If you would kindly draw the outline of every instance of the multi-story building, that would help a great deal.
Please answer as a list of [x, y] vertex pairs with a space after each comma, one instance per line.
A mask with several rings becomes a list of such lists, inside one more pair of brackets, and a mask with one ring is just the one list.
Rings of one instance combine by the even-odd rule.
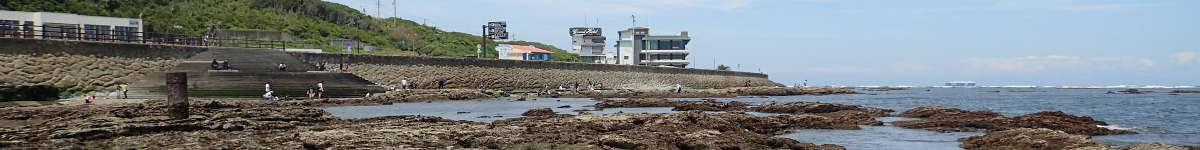
[[649, 28], [643, 27], [635, 27], [623, 31], [619, 31], [619, 40], [615, 46], [617, 49], [617, 64], [657, 66], [666, 66], [684, 68], [689, 64], [687, 57], [689, 53], [686, 46], [691, 39], [686, 31], [682, 32], [678, 35], [649, 35]]
[[572, 38], [572, 47], [571, 52], [580, 55], [580, 59], [585, 62], [607, 64], [615, 63], [615, 56], [604, 51], [606, 37], [602, 36], [602, 32], [601, 28], [589, 27], [574, 27], [569, 29], [569, 33]]
[[78, 15], [74, 14], [46, 12], [34, 12], [6, 11], [0, 10], [0, 36], [41, 36], [47, 38], [74, 39], [97, 40], [139, 40], [143, 31], [143, 23], [141, 19]]

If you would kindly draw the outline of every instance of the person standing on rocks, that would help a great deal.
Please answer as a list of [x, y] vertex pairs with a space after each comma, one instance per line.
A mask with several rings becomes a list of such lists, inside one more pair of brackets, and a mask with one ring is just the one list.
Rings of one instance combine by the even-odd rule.
[[683, 89], [681, 85], [682, 84], [676, 84], [675, 87], [675, 92], [678, 93], [682, 93]]
[[317, 85], [317, 89], [316, 98], [319, 99], [323, 98], [325, 95], [326, 90], [324, 84], [325, 81], [320, 81], [315, 85]]
[[409, 82], [407, 78], [405, 78], [401, 80], [400, 89], [403, 90], [407, 90]]
[[122, 84], [118, 85], [120, 92], [121, 90], [122, 95], [122, 99], [128, 99], [128, 94], [127, 94], [129, 89], [128, 88], [129, 85], [126, 83], [120, 83]]
[[265, 91], [269, 92], [272, 91], [271, 88], [271, 81], [270, 83], [269, 81], [264, 84]]
[[285, 71], [287, 71], [287, 65], [283, 63], [279, 63], [277, 67], [279, 71], [287, 72]]
[[438, 80], [437, 81], [437, 88], [440, 89], [444, 88], [445, 84], [446, 84], [446, 80], [444, 79], [440, 79]]

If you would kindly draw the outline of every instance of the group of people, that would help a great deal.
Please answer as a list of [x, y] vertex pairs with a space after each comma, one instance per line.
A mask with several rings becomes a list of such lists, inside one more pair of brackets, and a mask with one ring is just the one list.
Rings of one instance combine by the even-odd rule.
[[213, 70], [230, 70], [234, 69], [230, 66], [229, 61], [229, 60], [218, 61], [217, 59], [213, 59], [211, 62], [210, 69]]
[[[320, 99], [324, 97], [326, 89], [325, 88], [324, 81], [318, 81], [313, 88], [309, 88], [306, 92], [308, 99]], [[263, 96], [264, 100], [275, 101], [279, 101], [285, 99], [274, 95], [276, 94], [272, 89], [271, 81], [264, 84], [265, 92], [266, 92]]]

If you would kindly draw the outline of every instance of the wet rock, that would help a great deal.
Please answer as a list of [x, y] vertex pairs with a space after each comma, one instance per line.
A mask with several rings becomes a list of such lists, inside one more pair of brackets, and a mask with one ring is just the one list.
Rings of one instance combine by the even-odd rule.
[[1200, 90], [1174, 90], [1169, 93], [1200, 93]]
[[924, 129], [942, 132], [961, 132], [985, 130], [991, 130], [995, 131], [1019, 128], [1045, 128], [1063, 131], [1071, 134], [1094, 135], [1127, 134], [1135, 133], [1133, 131], [1123, 130], [1114, 130], [1098, 127], [1102, 125], [1109, 125], [1104, 122], [1095, 120], [1090, 117], [1082, 116], [1073, 116], [1060, 111], [1046, 111], [1014, 117], [1006, 117], [990, 111], [969, 111], [953, 108], [937, 106], [927, 106], [912, 109], [899, 115], [903, 117], [924, 118], [920, 120], [904, 121], [899, 121], [892, 123], [896, 126], [907, 128], [915, 128]]
[[710, 111], [741, 111], [746, 109], [747, 104], [741, 102], [735, 101], [729, 102], [703, 101], [684, 101], [676, 104], [672, 110], [675, 111], [689, 111], [693, 110]]
[[543, 116], [554, 115], [556, 114], [552, 109], [548, 108], [541, 108], [537, 109], [531, 109], [523, 113], [522, 112], [522, 116]]
[[767, 102], [755, 107], [750, 108], [751, 111], [772, 113], [790, 113], [794, 114], [811, 113], [829, 113], [847, 110], [863, 111], [878, 116], [886, 116], [889, 112], [893, 112], [893, 110], [875, 108], [863, 107], [854, 105], [814, 102], [794, 102], [781, 104], [771, 101], [773, 102]]
[[[682, 148], [713, 149], [844, 149], [835, 145], [818, 145], [798, 142], [794, 140], [771, 136], [785, 133], [789, 130], [801, 128], [800, 126], [816, 128], [833, 128], [815, 122], [826, 122], [830, 119], [824, 117], [808, 115], [802, 116], [768, 118], [744, 114], [734, 114], [728, 113], [710, 114], [699, 111], [684, 112], [663, 114], [631, 113], [600, 115], [581, 115], [577, 116], [563, 115], [550, 117], [518, 118], [497, 121], [493, 123], [499, 126], [517, 126], [537, 128], [525, 128], [524, 133], [531, 134], [521, 141], [534, 141], [560, 143], [567, 141], [580, 141], [586, 143], [593, 143], [603, 148], [638, 149], [678, 149]], [[818, 124], [810, 126], [806, 124]]]
[[571, 106], [569, 105], [565, 105], [557, 107], [558, 108], [571, 108]]
[[1118, 92], [1126, 94], [1143, 94], [1146, 92], [1142, 91], [1141, 91], [1137, 89], [1128, 89], [1119, 91]]
[[970, 118], [985, 118], [1000, 117], [1001, 115], [997, 113], [989, 111], [969, 111], [955, 108], [951, 108], [942, 106], [922, 106], [905, 111], [896, 116], [902, 117], [915, 118], [942, 118], [947, 117]]
[[1046, 128], [1058, 130], [1073, 134], [1094, 135], [1129, 134], [1135, 133], [1136, 132], [1125, 130], [1115, 130], [1099, 127], [1103, 125], [1108, 125], [1107, 123], [1095, 120], [1093, 118], [1085, 116], [1073, 116], [1060, 111], [1044, 111], [1041, 112], [1014, 117], [1004, 122], [1000, 122], [1005, 128]]
[[1156, 143], [1137, 144], [1124, 147], [1121, 147], [1120, 150], [1183, 150], [1196, 149], [1194, 148], [1184, 147], [1154, 142]]
[[1103, 148], [1108, 146], [1091, 140], [1089, 136], [1081, 135], [1075, 135], [1060, 131], [1041, 128], [1036, 129], [1026, 128], [1018, 128], [1016, 129], [990, 132], [982, 136], [975, 136], [959, 139], [962, 143], [960, 147], [970, 150], [991, 150], [1012, 149], [1035, 150], [1057, 150], [1081, 148]]
[[680, 102], [663, 98], [631, 98], [624, 100], [604, 100], [599, 103], [595, 104], [595, 108], [601, 108], [634, 107], [674, 107]]

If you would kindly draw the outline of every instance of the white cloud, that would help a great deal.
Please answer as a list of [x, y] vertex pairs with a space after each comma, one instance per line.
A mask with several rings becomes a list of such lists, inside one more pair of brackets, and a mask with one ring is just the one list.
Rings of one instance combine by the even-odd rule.
[[1154, 61], [1144, 58], [1124, 56], [1101, 56], [1093, 57], [1048, 55], [1050, 56], [1028, 56], [1004, 58], [971, 58], [966, 60], [968, 66], [972, 71], [989, 72], [1030, 72], [1053, 71], [1084, 72], [1103, 71], [1141, 69], [1155, 66]]
[[1192, 51], [1184, 51], [1182, 52], [1178, 52], [1172, 55], [1173, 58], [1179, 63], [1183, 64], [1187, 64], [1200, 63], [1200, 53], [1199, 53]]

